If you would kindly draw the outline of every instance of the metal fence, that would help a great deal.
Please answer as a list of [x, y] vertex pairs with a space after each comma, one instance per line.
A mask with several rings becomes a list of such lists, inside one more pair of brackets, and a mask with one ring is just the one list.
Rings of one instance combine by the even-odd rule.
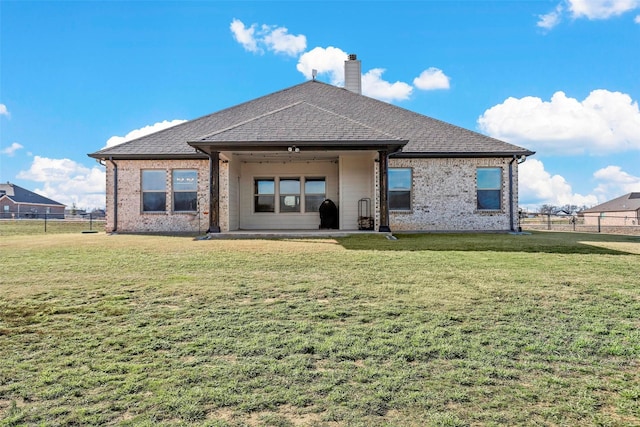
[[4, 211], [0, 213], [0, 219], [55, 219], [65, 219], [65, 213], [41, 213], [28, 211], [26, 212], [14, 212]]
[[[523, 230], [540, 230], [553, 231], [576, 232], [612, 234], [633, 235], [640, 235], [640, 226], [638, 222], [628, 217], [619, 217], [609, 216], [602, 218], [596, 218], [598, 223], [586, 225], [583, 217], [559, 216], [545, 214], [541, 214], [534, 217], [520, 218], [520, 225]], [[616, 219], [620, 219], [619, 224], [613, 225], [609, 223]]]

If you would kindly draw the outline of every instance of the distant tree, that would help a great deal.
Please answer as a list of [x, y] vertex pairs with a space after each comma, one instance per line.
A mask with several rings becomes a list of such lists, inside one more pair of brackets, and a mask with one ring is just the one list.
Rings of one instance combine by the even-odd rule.
[[549, 204], [543, 204], [539, 209], [539, 213], [544, 214], [555, 214], [561, 209], [557, 207], [557, 206]]
[[559, 211], [563, 212], [568, 215], [569, 215], [577, 211], [578, 210], [578, 206], [576, 205], [566, 204], [559, 208]]

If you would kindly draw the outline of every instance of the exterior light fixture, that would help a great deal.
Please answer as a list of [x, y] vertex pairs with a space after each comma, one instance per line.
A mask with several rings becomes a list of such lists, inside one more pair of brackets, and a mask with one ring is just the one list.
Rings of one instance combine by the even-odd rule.
[[300, 152], [300, 148], [294, 145], [288, 147], [288, 152], [293, 152], [298, 153]]

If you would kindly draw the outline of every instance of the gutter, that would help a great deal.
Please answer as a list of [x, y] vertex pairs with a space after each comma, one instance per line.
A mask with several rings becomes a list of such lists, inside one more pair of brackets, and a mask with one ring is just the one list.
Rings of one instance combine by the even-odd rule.
[[[195, 153], [178, 153], [174, 154], [116, 154], [108, 155], [109, 160], [113, 159], [118, 160], [164, 160], [187, 159], [201, 159], [206, 158]], [[105, 159], [105, 154], [98, 152], [87, 155], [99, 161]]]
[[460, 152], [456, 151], [442, 152], [415, 152], [401, 151], [403, 152], [393, 154], [393, 158], [476, 158], [505, 157], [514, 157], [529, 156], [535, 154], [535, 152], [530, 151], [512, 152], [514, 151], [505, 152], [507, 151], [484, 152]]

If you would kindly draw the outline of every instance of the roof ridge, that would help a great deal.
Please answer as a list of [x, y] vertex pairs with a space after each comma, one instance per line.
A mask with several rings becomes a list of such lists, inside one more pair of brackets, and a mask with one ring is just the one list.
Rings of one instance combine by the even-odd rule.
[[[64, 204], [56, 201], [46, 196], [40, 194], [36, 192], [25, 188], [13, 183], [7, 183], [6, 186], [12, 187], [13, 191], [12, 195], [4, 193], [1, 197], [7, 197], [15, 203], [30, 204], [46, 205], [57, 206], [67, 206]], [[26, 200], [25, 197], [30, 198], [34, 198], [34, 200]]]
[[225, 128], [217, 130], [215, 132], [198, 137], [199, 140], [203, 140], [219, 134], [244, 125], [252, 122], [261, 118], [263, 118], [294, 107], [294, 106], [307, 102], [305, 101], [298, 101], [280, 108], [278, 108], [251, 118], [234, 124]]
[[[292, 114], [296, 114], [296, 107], [306, 106], [310, 110], [309, 114], [318, 116], [322, 115], [330, 117], [333, 120], [338, 120], [348, 127], [354, 129], [358, 128], [369, 132], [377, 138], [383, 137], [388, 140], [405, 141], [402, 137], [389, 133], [367, 124], [337, 112], [304, 99], [268, 111], [250, 118], [218, 130], [203, 137], [201, 136], [196, 140], [186, 142], [194, 142], [209, 141], [224, 134], [258, 122], [263, 119], [273, 117], [275, 118], [277, 114], [290, 110]], [[282, 129], [287, 129], [291, 127], [291, 123], [282, 123]]]
[[311, 103], [307, 101], [302, 101], [305, 103], [318, 109], [341, 118], [348, 121], [376, 132], [390, 137], [394, 139], [403, 140], [403, 138], [393, 134], [384, 131], [351, 118], [320, 106]]
[[[535, 153], [522, 147], [491, 137], [480, 132], [434, 118], [410, 109], [353, 92], [324, 82], [309, 80], [202, 116], [172, 127], [90, 154], [93, 158], [144, 158], [156, 156], [167, 158], [174, 156], [196, 156], [197, 152], [189, 143], [233, 138], [257, 140], [271, 138], [278, 142], [281, 138], [312, 136], [316, 139], [331, 135], [340, 140], [363, 138], [367, 133], [370, 138], [408, 142], [403, 152], [416, 156], [477, 154], [501, 156], [530, 155]], [[306, 131], [295, 127], [297, 118], [307, 120], [299, 126], [310, 127]], [[269, 124], [269, 129], [261, 129], [261, 123]], [[323, 123], [331, 127], [322, 128]], [[332, 129], [336, 125], [342, 130]]]

